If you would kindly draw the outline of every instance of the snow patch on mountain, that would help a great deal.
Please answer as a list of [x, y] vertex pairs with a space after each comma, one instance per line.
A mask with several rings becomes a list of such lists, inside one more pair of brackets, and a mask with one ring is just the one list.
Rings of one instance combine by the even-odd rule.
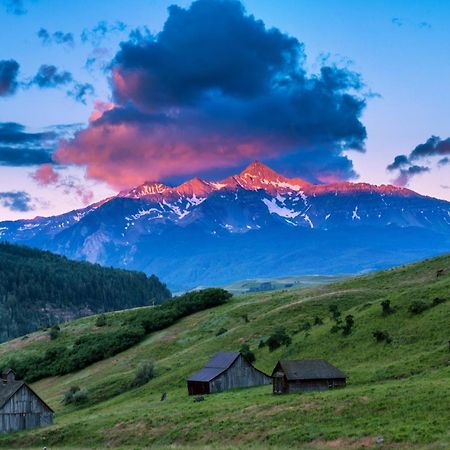
[[352, 212], [352, 220], [358, 219], [356, 220], [361, 220], [361, 218], [358, 214], [358, 206], [356, 206], [354, 210]]
[[269, 211], [271, 214], [275, 214], [281, 217], [286, 218], [293, 218], [298, 217], [300, 213], [292, 210], [286, 207], [278, 205], [276, 199], [267, 199], [265, 198], [261, 200], [267, 207]]

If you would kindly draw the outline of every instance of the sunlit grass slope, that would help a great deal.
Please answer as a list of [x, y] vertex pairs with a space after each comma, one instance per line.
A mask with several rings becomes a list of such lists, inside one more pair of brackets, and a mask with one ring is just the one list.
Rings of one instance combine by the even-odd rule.
[[[78, 372], [37, 382], [32, 386], [56, 411], [55, 425], [50, 428], [0, 436], [0, 447], [127, 447], [132, 448], [178, 446], [219, 448], [223, 447], [336, 448], [376, 448], [375, 439], [382, 435], [385, 448], [415, 448], [450, 449], [450, 357], [448, 341], [450, 337], [450, 257], [440, 257], [415, 264], [313, 288], [265, 293], [236, 297], [225, 305], [192, 315], [161, 331], [153, 334], [137, 346]], [[255, 354], [257, 368], [270, 372], [279, 358], [325, 358], [348, 374], [348, 388], [326, 392], [273, 396], [269, 386], [227, 392], [209, 396], [202, 402], [195, 402], [187, 394], [185, 378], [200, 368], [214, 352], [221, 350], [239, 350], [242, 343], [248, 343]], [[40, 352], [51, 344], [44, 331], [0, 345], [0, 365], [14, 350], [16, 357], [32, 352]], [[62, 326], [61, 342], [72, 345], [76, 337], [88, 331], [102, 333], [104, 328], [95, 328], [95, 318], [86, 318]], [[142, 360], [153, 360], [158, 376], [140, 388], [126, 389], [137, 367]], [[329, 332], [333, 325], [329, 311], [331, 304], [337, 304], [343, 317], [352, 314], [355, 323], [350, 336]], [[258, 348], [259, 341], [266, 339], [279, 326], [285, 327], [293, 343], [271, 352], [266, 347]], [[64, 392], [73, 384], [89, 390], [89, 402], [83, 406], [64, 406], [61, 400]], [[410, 304], [418, 299], [431, 306], [418, 315], [409, 311]], [[390, 335], [392, 343], [377, 343], [372, 334], [376, 329]], [[380, 304], [389, 299], [395, 312], [384, 317]], [[110, 327], [120, 326], [120, 312], [109, 318]], [[313, 325], [316, 316], [324, 320], [322, 325]], [[436, 298], [448, 300], [431, 307]], [[438, 269], [446, 269], [442, 276], [435, 277]], [[163, 392], [167, 392], [167, 401], [160, 401]], [[221, 328], [229, 330], [217, 337]]]

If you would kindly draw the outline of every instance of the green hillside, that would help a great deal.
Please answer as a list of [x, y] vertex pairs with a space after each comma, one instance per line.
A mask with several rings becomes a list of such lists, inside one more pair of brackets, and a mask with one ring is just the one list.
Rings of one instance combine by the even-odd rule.
[[4, 243], [0, 243], [0, 342], [23, 335], [49, 325], [100, 312], [118, 310], [161, 302], [171, 296], [167, 288], [154, 276], [148, 277], [143, 273], [107, 268], [85, 262], [76, 262], [51, 253]]
[[[225, 304], [190, 315], [162, 330], [152, 333], [132, 348], [76, 372], [40, 380], [32, 386], [57, 412], [55, 424], [49, 428], [0, 436], [0, 448], [34, 447], [123, 448], [161, 447], [256, 448], [369, 448], [448, 449], [450, 445], [449, 409], [450, 395], [450, 257], [446, 256], [403, 267], [312, 288], [247, 295], [233, 298]], [[200, 368], [215, 351], [237, 350], [246, 342], [255, 354], [257, 368], [270, 372], [279, 358], [325, 358], [349, 375], [347, 388], [324, 392], [273, 396], [270, 386], [231, 391], [206, 397], [205, 401], [197, 402], [187, 395], [185, 378]], [[95, 317], [81, 319], [62, 326], [60, 340], [70, 347], [84, 334], [105, 333], [126, 323], [125, 312], [108, 315], [108, 325], [97, 327]], [[42, 331], [25, 338], [0, 345], [0, 368], [13, 356], [19, 359], [42, 353], [53, 344]], [[130, 388], [138, 367], [144, 361], [153, 361], [157, 376], [143, 386]], [[293, 342], [271, 352], [267, 345], [259, 346], [282, 325]], [[63, 396], [72, 385], [87, 391], [85, 403], [64, 405]], [[374, 443], [381, 435], [385, 443], [381, 446]], [[354, 324], [345, 330], [351, 314]], [[440, 277], [435, 276], [438, 269], [446, 269]], [[160, 401], [165, 391], [168, 399]]]

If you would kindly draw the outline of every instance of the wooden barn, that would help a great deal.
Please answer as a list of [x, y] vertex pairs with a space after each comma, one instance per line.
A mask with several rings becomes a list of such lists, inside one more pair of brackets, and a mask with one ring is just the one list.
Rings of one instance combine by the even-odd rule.
[[251, 364], [238, 352], [219, 352], [214, 355], [202, 369], [187, 379], [189, 395], [200, 395], [214, 393], [236, 388], [248, 387], [271, 384], [271, 377], [256, 368]]
[[332, 388], [343, 387], [346, 385], [346, 374], [324, 360], [282, 360], [277, 363], [272, 373], [273, 385], [273, 390], [274, 394], [279, 394], [308, 391], [325, 390]]
[[53, 411], [24, 381], [16, 380], [15, 372], [9, 369], [2, 373], [0, 384], [0, 433], [16, 431], [49, 425], [53, 423]]

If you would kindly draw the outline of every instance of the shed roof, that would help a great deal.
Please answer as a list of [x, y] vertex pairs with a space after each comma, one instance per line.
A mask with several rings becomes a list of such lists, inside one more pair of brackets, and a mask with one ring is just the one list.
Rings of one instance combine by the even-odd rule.
[[208, 382], [212, 380], [228, 369], [236, 360], [240, 356], [240, 352], [218, 352], [210, 359], [202, 369], [194, 374], [188, 378], [188, 381]]
[[8, 402], [10, 398], [24, 386], [36, 396], [51, 412], [54, 412], [53, 409], [48, 406], [24, 381], [16, 381], [18, 380], [6, 383], [0, 381], [0, 409]]
[[274, 373], [276, 371], [278, 366], [280, 366], [285, 375], [288, 380], [302, 380], [325, 379], [338, 379], [347, 378], [346, 374], [326, 361], [319, 359], [313, 360], [280, 360], [274, 370]]

